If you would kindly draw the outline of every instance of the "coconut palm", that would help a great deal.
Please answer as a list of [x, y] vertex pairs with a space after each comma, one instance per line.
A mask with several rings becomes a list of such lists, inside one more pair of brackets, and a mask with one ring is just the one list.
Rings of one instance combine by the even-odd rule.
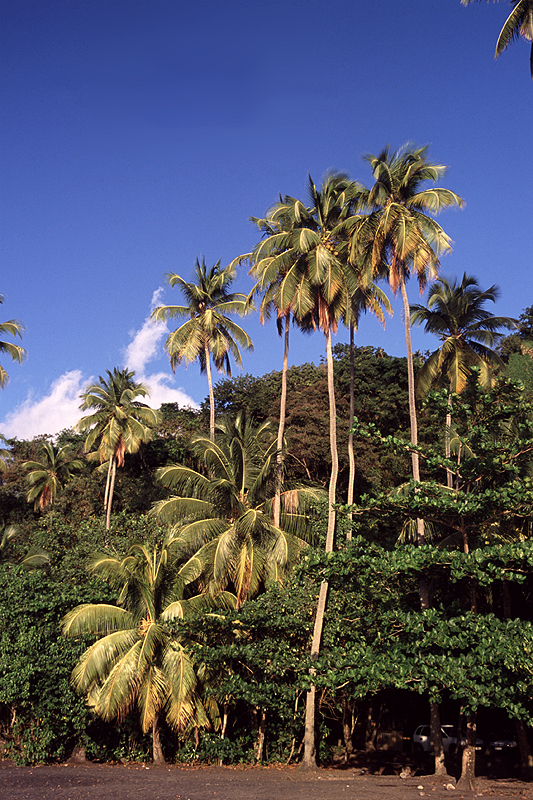
[[82, 402], [80, 410], [94, 409], [92, 413], [82, 418], [76, 425], [76, 429], [81, 432], [89, 431], [85, 443], [85, 450], [100, 460], [101, 464], [107, 464], [107, 476], [104, 503], [106, 518], [106, 529], [109, 531], [116, 470], [124, 465], [125, 453], [136, 453], [142, 445], [150, 440], [153, 428], [160, 422], [160, 414], [135, 398], [147, 396], [149, 390], [141, 383], [137, 383], [133, 380], [135, 372], [114, 368], [113, 372], [107, 371], [107, 379], [99, 375], [99, 383], [89, 386], [81, 396]]
[[[405, 284], [411, 275], [417, 278], [421, 292], [428, 281], [437, 277], [440, 254], [451, 250], [451, 240], [429, 213], [438, 213], [443, 208], [463, 205], [462, 199], [450, 190], [434, 187], [425, 188], [428, 181], [434, 182], [447, 171], [444, 166], [431, 163], [427, 157], [427, 147], [416, 148], [407, 145], [392, 154], [387, 146], [378, 156], [370, 155], [364, 156], [372, 168], [375, 184], [367, 191], [364, 201], [370, 212], [358, 229], [353, 241], [353, 250], [369, 263], [374, 274], [379, 276], [386, 269], [389, 283], [395, 294], [400, 290], [403, 303], [407, 357], [411, 443], [415, 448], [418, 444], [413, 357], [411, 344], [409, 304]], [[412, 469], [414, 482], [420, 483], [419, 459], [418, 452], [412, 451]], [[423, 520], [418, 523], [419, 543], [423, 543]]]
[[[22, 362], [26, 354], [25, 349], [17, 345], [10, 342], [0, 341], [0, 353], [5, 353], [11, 357], [13, 361]], [[14, 337], [18, 336], [21, 337], [24, 327], [20, 321], [13, 319], [0, 324], [0, 335], [7, 334]], [[8, 373], [0, 364], [0, 388], [4, 388], [9, 379]], [[3, 296], [0, 294], [0, 304], [3, 304]]]
[[487, 301], [495, 302], [499, 295], [499, 288], [494, 285], [483, 292], [479, 287], [478, 281], [465, 273], [461, 281], [439, 278], [429, 291], [427, 307], [418, 304], [410, 306], [412, 325], [424, 325], [425, 332], [440, 337], [442, 344], [426, 360], [417, 377], [417, 392], [423, 397], [431, 387], [441, 384], [449, 387], [452, 392], [461, 393], [465, 388], [471, 366], [478, 366], [481, 385], [487, 389], [493, 385], [495, 370], [505, 367], [495, 348], [502, 337], [501, 328], [512, 329], [517, 327], [517, 320], [508, 317], [494, 316], [483, 307]]
[[164, 346], [170, 357], [170, 363], [173, 370], [181, 363], [199, 362], [201, 372], [207, 373], [210, 405], [210, 437], [214, 442], [215, 411], [211, 364], [211, 357], [217, 370], [231, 376], [230, 355], [240, 367], [242, 363], [239, 347], [249, 350], [254, 349], [251, 340], [247, 333], [226, 315], [233, 313], [244, 315], [249, 308], [245, 295], [228, 291], [235, 276], [235, 270], [230, 266], [220, 270], [220, 261], [208, 269], [203, 258], [195, 262], [194, 281], [187, 282], [177, 274], [169, 273], [167, 279], [170, 286], [180, 286], [187, 304], [180, 306], [159, 306], [152, 313], [152, 319], [159, 321], [185, 317], [189, 319], [169, 335]]
[[[188, 599], [183, 596], [190, 581], [177, 556], [180, 542], [170, 535], [163, 542], [160, 548], [139, 544], [132, 545], [125, 557], [107, 554], [96, 556], [90, 567], [91, 572], [103, 578], [120, 591], [117, 604], [82, 604], [67, 613], [62, 622], [63, 635], [70, 638], [92, 633], [99, 639], [84, 653], [72, 672], [71, 682], [77, 691], [86, 695], [88, 704], [103, 720], [122, 719], [136, 706], [139, 713], [142, 730], [152, 732], [154, 763], [164, 762], [159, 736], [159, 720], [163, 716], [173, 729], [182, 730], [191, 723], [199, 727], [210, 727], [209, 717], [196, 692], [197, 680], [195, 665], [185, 643], [172, 633], [168, 624], [207, 604], [208, 598], [197, 596]], [[220, 605], [232, 605], [226, 596], [220, 596]]]
[[250, 273], [257, 281], [249, 295], [250, 301], [257, 293], [262, 296], [260, 306], [260, 321], [263, 325], [275, 312], [278, 334], [284, 336], [284, 345], [279, 418], [277, 440], [276, 469], [276, 484], [273, 508], [273, 520], [276, 527], [280, 526], [281, 502], [281, 487], [283, 483], [283, 448], [286, 414], [288, 359], [289, 355], [289, 333], [291, 318], [291, 310], [290, 305], [283, 313], [280, 306], [280, 292], [289, 271], [301, 257], [299, 234], [300, 229], [305, 227], [308, 211], [301, 202], [289, 196], [280, 197], [280, 201], [269, 209], [265, 218], [251, 217], [251, 221], [262, 231], [264, 237], [256, 246], [252, 252], [238, 257], [229, 266], [233, 268], [246, 260], [250, 265]]
[[[493, 385], [495, 370], [505, 367], [494, 349], [503, 335], [498, 333], [502, 328], [511, 329], [516, 327], [517, 321], [511, 318], [493, 316], [483, 307], [487, 301], [495, 302], [499, 294], [498, 287], [494, 285], [485, 291], [481, 290], [476, 279], [465, 273], [460, 284], [455, 280], [439, 279], [429, 290], [427, 307], [418, 304], [411, 306], [411, 324], [424, 324], [425, 332], [438, 336], [443, 343], [426, 360], [417, 377], [417, 392], [422, 397], [434, 386], [443, 385], [450, 391], [446, 425], [445, 447], [446, 457], [450, 456], [451, 411], [451, 392], [460, 393], [465, 389], [472, 365], [479, 368], [479, 379], [482, 386], [487, 389]], [[447, 486], [452, 486], [452, 474], [447, 468]]]
[[[286, 213], [292, 214], [296, 223], [290, 235], [285, 237], [290, 250], [280, 253], [280, 260], [287, 268], [276, 294], [276, 305], [281, 316], [290, 311], [304, 330], [320, 330], [325, 334], [328, 384], [331, 465], [328, 495], [328, 521], [326, 539], [326, 553], [333, 550], [336, 519], [335, 505], [338, 470], [338, 457], [332, 347], [331, 336], [336, 332], [339, 322], [349, 314], [350, 300], [360, 285], [356, 271], [347, 269], [350, 235], [361, 218], [356, 211], [360, 186], [341, 173], [329, 173], [319, 189], [309, 176], [309, 208], [297, 201], [291, 202]], [[314, 742], [315, 688], [313, 682], [307, 696], [303, 767], [312, 767], [317, 763]], [[328, 587], [327, 581], [322, 581], [320, 589], [311, 648], [311, 658], [316, 658], [319, 652]]]
[[82, 468], [83, 462], [75, 457], [71, 447], [68, 445], [57, 447], [46, 441], [41, 444], [40, 461], [23, 461], [22, 468], [28, 472], [26, 479], [29, 489], [27, 496], [27, 500], [34, 503], [34, 509], [44, 511], [45, 508], [53, 503], [56, 497], [61, 491], [73, 471]]
[[205, 469], [205, 473], [180, 465], [164, 467], [155, 472], [162, 484], [180, 493], [154, 504], [153, 511], [163, 522], [171, 523], [183, 542], [187, 542], [190, 555], [189, 567], [215, 594], [229, 586], [235, 593], [237, 607], [254, 595], [269, 581], [280, 581], [294, 563], [303, 543], [300, 536], [305, 535], [308, 521], [307, 510], [309, 503], [323, 497], [319, 490], [299, 488], [282, 492], [281, 526], [277, 527], [272, 523], [271, 512], [276, 444], [270, 424], [266, 422], [256, 428], [244, 412], [239, 412], [235, 420], [224, 419], [217, 423], [217, 438], [215, 442], [204, 436], [193, 440], [192, 449]]
[[[496, 59], [512, 42], [522, 38], [532, 42], [530, 57], [530, 71], [532, 79], [533, 77], [533, 0], [510, 0], [512, 8], [512, 10], [500, 32], [496, 45], [495, 54]], [[473, 0], [460, 0], [463, 5], [468, 5]]]

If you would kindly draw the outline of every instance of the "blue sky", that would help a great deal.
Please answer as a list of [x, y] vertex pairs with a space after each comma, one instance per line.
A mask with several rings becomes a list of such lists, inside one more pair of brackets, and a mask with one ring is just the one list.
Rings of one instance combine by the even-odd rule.
[[[464, 197], [465, 210], [444, 212], [438, 220], [454, 241], [454, 252], [441, 260], [443, 276], [475, 275], [483, 288], [499, 283], [502, 293], [493, 313], [515, 316], [532, 303], [533, 85], [529, 73], [529, 44], [519, 40], [494, 62], [494, 44], [509, 10], [509, 3], [461, 5], [459, 0], [328, 0], [240, 0], [185, 2], [174, 0], [3, 0], [0, 31], [1, 129], [1, 320], [20, 318], [26, 327], [22, 342], [29, 355], [22, 365], [1, 359], [12, 379], [0, 396], [0, 433], [21, 438], [58, 431], [79, 419], [79, 392], [107, 369], [128, 364], [152, 389], [152, 406], [168, 400], [199, 404], [207, 394], [206, 381], [194, 364], [171, 373], [163, 348], [165, 331], [146, 322], [153, 303], [180, 303], [179, 292], [166, 287], [163, 276], [170, 270], [190, 279], [196, 256], [224, 264], [253, 247], [258, 235], [248, 216], [262, 216], [280, 193], [305, 198], [308, 171], [317, 183], [333, 167], [369, 185], [372, 177], [361, 155], [410, 142], [429, 146], [429, 158], [450, 168], [441, 183]], [[244, 322], [256, 349], [244, 357], [244, 371], [259, 375], [281, 367], [281, 346], [273, 322], [261, 327], [255, 315]], [[356, 343], [381, 347], [394, 356], [405, 353], [399, 298], [384, 331], [371, 316], [362, 320]], [[304, 337], [294, 331], [291, 362], [319, 361], [324, 352], [323, 335]], [[424, 350], [436, 347], [436, 342], [415, 329], [414, 346]], [[247, 292], [252, 282], [243, 269], [235, 288]], [[414, 282], [409, 288], [411, 302], [421, 302]], [[341, 329], [336, 341], [348, 341]]]

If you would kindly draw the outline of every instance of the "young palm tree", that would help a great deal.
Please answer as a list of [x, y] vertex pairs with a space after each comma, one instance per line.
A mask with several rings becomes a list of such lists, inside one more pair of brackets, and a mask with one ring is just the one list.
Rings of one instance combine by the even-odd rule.
[[273, 478], [277, 446], [268, 421], [256, 429], [244, 412], [239, 412], [235, 420], [226, 419], [217, 423], [218, 439], [214, 442], [204, 436], [193, 440], [193, 449], [207, 474], [179, 465], [161, 468], [155, 473], [160, 483], [180, 493], [154, 504], [153, 511], [162, 521], [172, 524], [181, 541], [188, 543], [190, 570], [215, 593], [229, 587], [235, 592], [237, 608], [270, 580], [281, 580], [295, 560], [303, 543], [298, 535], [304, 533], [308, 519], [306, 512], [310, 502], [321, 498], [322, 493], [318, 490], [300, 488], [282, 492], [281, 527], [272, 524], [271, 513]]
[[203, 259], [195, 261], [195, 281], [187, 282], [177, 274], [169, 273], [166, 278], [171, 286], [179, 285], [188, 304], [180, 306], [160, 306], [153, 311], [152, 318], [158, 321], [165, 321], [169, 319], [187, 317], [187, 321], [168, 336], [165, 345], [173, 371], [183, 361], [187, 363], [199, 361], [201, 372], [207, 372], [210, 404], [210, 437], [214, 442], [215, 412], [211, 365], [211, 357], [217, 370], [231, 376], [230, 354], [238, 365], [243, 366], [239, 346], [248, 350], [254, 349], [251, 340], [247, 333], [226, 315], [231, 313], [246, 314], [249, 308], [245, 295], [228, 291], [235, 276], [235, 270], [230, 266], [220, 270], [220, 260], [208, 270]]
[[160, 422], [160, 414], [135, 398], [147, 396], [148, 391], [144, 385], [133, 380], [134, 372], [115, 368], [112, 373], [107, 369], [107, 380], [99, 375], [99, 384], [94, 384], [88, 387], [81, 397], [82, 401], [81, 410], [93, 409], [93, 413], [81, 418], [76, 427], [80, 432], [88, 431], [85, 447], [86, 452], [90, 453], [96, 447], [95, 457], [99, 458], [101, 463], [107, 463], [107, 476], [104, 503], [106, 518], [106, 530], [110, 530], [110, 520], [116, 471], [117, 467], [123, 466], [126, 453], [136, 453], [142, 444], [150, 440], [153, 428]]
[[[9, 342], [0, 341], [0, 353], [5, 353], [11, 357], [13, 361], [22, 362], [27, 352], [22, 347]], [[10, 320], [0, 324], [0, 335], [7, 334], [11, 336], [17, 336], [21, 337], [24, 327], [20, 321], [16, 320]], [[0, 388], [4, 388], [9, 379], [8, 373], [0, 364]], [[0, 294], [0, 304], [3, 304], [3, 296]]]
[[[530, 57], [530, 69], [532, 79], [533, 77], [533, 0], [510, 0], [512, 9], [500, 33], [496, 44], [495, 59], [507, 48], [510, 43], [517, 40], [521, 37], [528, 41], [532, 42]], [[461, 0], [461, 3], [466, 6], [472, 2], [472, 0]]]
[[[411, 343], [409, 303], [405, 284], [409, 277], [415, 276], [422, 291], [428, 280], [436, 277], [439, 266], [438, 256], [451, 250], [451, 242], [441, 227], [429, 214], [438, 212], [444, 208], [463, 205], [462, 198], [447, 189], [433, 187], [424, 188], [428, 181], [434, 182], [447, 171], [444, 166], [430, 163], [427, 158], [427, 147], [412, 148], [408, 145], [392, 154], [387, 147], [378, 156], [370, 155], [365, 157], [372, 169], [375, 182], [363, 200], [371, 212], [360, 226], [353, 241], [353, 249], [370, 264], [374, 274], [380, 275], [386, 270], [391, 288], [396, 293], [399, 289], [402, 294], [407, 355], [411, 445], [418, 446], [418, 440], [413, 359]], [[412, 468], [414, 481], [420, 483], [419, 453], [412, 451]], [[418, 542], [423, 543], [423, 520], [418, 520]]]
[[41, 461], [23, 461], [22, 468], [28, 471], [26, 478], [29, 488], [26, 501], [34, 503], [34, 509], [43, 511], [47, 506], [52, 504], [65, 485], [73, 470], [82, 469], [83, 462], [75, 457], [72, 449], [69, 445], [59, 448], [46, 441], [41, 444]]
[[[196, 694], [197, 678], [194, 664], [185, 644], [171, 632], [168, 623], [206, 604], [204, 598], [198, 596], [184, 600], [184, 590], [189, 580], [177, 557], [180, 541], [170, 536], [165, 539], [160, 549], [138, 544], [132, 546], [125, 557], [107, 554], [94, 557], [90, 570], [121, 591], [116, 604], [82, 604], [70, 611], [62, 621], [62, 635], [73, 638], [87, 633], [100, 637], [82, 656], [72, 673], [72, 684], [77, 691], [86, 695], [88, 704], [103, 720], [122, 719], [136, 706], [139, 712], [142, 731], [152, 731], [154, 763], [165, 763], [159, 737], [159, 720], [163, 715], [171, 727], [180, 731], [192, 722], [199, 727], [210, 727], [209, 716]], [[227, 599], [223, 595], [219, 600], [227, 605]]]
[[502, 337], [501, 328], [512, 329], [517, 327], [517, 320], [508, 317], [494, 316], [483, 307], [487, 301], [495, 302], [499, 295], [499, 288], [494, 285], [483, 292], [479, 287], [478, 281], [465, 273], [461, 282], [439, 278], [429, 291], [427, 307], [418, 304], [410, 306], [412, 325], [424, 325], [425, 332], [440, 337], [442, 344], [425, 362], [417, 377], [417, 391], [422, 397], [432, 387], [441, 383], [456, 393], [461, 393], [465, 388], [471, 366], [479, 367], [481, 385], [487, 389], [493, 385], [495, 370], [505, 366], [494, 348]]
[[11, 552], [11, 547], [13, 543], [20, 535], [17, 527], [13, 525], [0, 525], [0, 564], [7, 563], [18, 563], [25, 569], [30, 570], [50, 564], [50, 558], [47, 552], [41, 548], [35, 546], [31, 546], [25, 555], [18, 558]]
[[[495, 370], [504, 366], [494, 347], [503, 336], [499, 332], [502, 328], [511, 329], [517, 327], [517, 321], [511, 318], [493, 316], [483, 307], [487, 301], [495, 302], [500, 292], [495, 285], [484, 291], [480, 290], [477, 280], [465, 273], [460, 284], [456, 281], [439, 278], [429, 291], [427, 308], [419, 304], [411, 306], [411, 324], [424, 324], [425, 332], [440, 337], [442, 345], [427, 358], [417, 377], [417, 393], [423, 397], [431, 388], [440, 384], [446, 386], [450, 392], [446, 426], [445, 448], [446, 458], [450, 456], [451, 408], [451, 392], [460, 393], [465, 389], [471, 366], [478, 366], [480, 383], [486, 390], [493, 385]], [[447, 469], [447, 485], [452, 486], [452, 473]]]

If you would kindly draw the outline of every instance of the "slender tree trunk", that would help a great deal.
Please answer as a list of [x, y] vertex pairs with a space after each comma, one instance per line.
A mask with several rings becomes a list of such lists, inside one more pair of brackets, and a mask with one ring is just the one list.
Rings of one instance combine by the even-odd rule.
[[377, 696], [370, 697], [367, 713], [367, 718], [365, 732], [365, 752], [372, 752], [376, 750], [376, 746], [375, 746], [378, 728], [382, 710], [382, 704], [380, 700], [377, 715], [376, 712], [376, 704]]
[[[225, 739], [228, 721], [228, 717], [229, 705], [226, 698], [226, 701], [223, 705], [223, 713], [221, 730], [220, 737], [221, 741]], [[219, 757], [218, 762], [218, 766], [223, 766], [223, 759]]]
[[286, 313], [285, 318], [284, 351], [281, 390], [280, 410], [277, 443], [276, 466], [276, 480], [273, 517], [274, 526], [280, 528], [281, 503], [281, 489], [283, 481], [283, 446], [286, 412], [287, 382], [287, 378], [289, 347], [289, 327], [290, 315]]
[[[354, 442], [352, 430], [353, 421], [355, 412], [354, 383], [355, 379], [354, 348], [354, 326], [351, 322], [350, 327], [350, 374], [349, 421], [348, 447], [349, 473], [347, 500], [348, 506], [352, 506], [354, 494], [355, 472]], [[348, 525], [346, 537], [349, 542], [352, 538], [352, 524], [353, 514], [351, 510], [347, 514], [348, 520]]]
[[[116, 473], [116, 459], [114, 454], [111, 459], [112, 463], [111, 476], [109, 490], [108, 500], [107, 504], [106, 523], [106, 531], [108, 532], [110, 529], [110, 523], [112, 504], [114, 489]], [[109, 537], [107, 537], [106, 544], [110, 543], [109, 542]]]
[[430, 721], [431, 741], [434, 753], [434, 759], [435, 765], [434, 767], [435, 775], [443, 776], [448, 774], [445, 763], [445, 759], [442, 741], [441, 723], [439, 705], [435, 702], [430, 702]]
[[104, 511], [106, 514], [107, 508], [108, 499], [110, 483], [112, 467], [112, 459], [110, 459], [108, 465], [104, 498]]
[[213, 443], [215, 440], [215, 406], [211, 366], [209, 346], [205, 341], [204, 348], [209, 395], [210, 411], [210, 439]]
[[[325, 552], [333, 552], [336, 517], [335, 503], [336, 499], [336, 487], [338, 472], [338, 458], [336, 428], [336, 408], [334, 386], [333, 361], [331, 341], [331, 329], [326, 330], [326, 341], [330, 427], [331, 470], [328, 501], [328, 522]], [[302, 769], [314, 769], [317, 765], [316, 759], [315, 728], [315, 700], [316, 694], [314, 684], [307, 693], [304, 744], [304, 753], [301, 765]], [[328, 581], [322, 581], [320, 589], [311, 648], [311, 659], [315, 660], [319, 654], [328, 588]], [[311, 678], [315, 673], [311, 669]]]
[[476, 724], [476, 712], [472, 712], [467, 718], [467, 725], [466, 744], [462, 753], [462, 771], [460, 779], [457, 785], [457, 789], [473, 792], [476, 790], [475, 767], [475, 748], [477, 735]]
[[520, 759], [520, 776], [523, 781], [529, 781], [533, 780], [533, 758], [527, 732], [527, 727], [524, 721], [516, 718], [514, 721], [517, 741], [519, 749]]
[[[400, 281], [401, 291], [404, 309], [404, 322], [407, 357], [409, 410], [411, 434], [411, 444], [416, 447], [418, 444], [418, 432], [415, 393], [414, 369], [411, 339], [410, 310], [405, 283], [404, 272], [402, 268], [400, 271]], [[411, 456], [413, 481], [420, 483], [419, 457], [418, 452], [412, 452]], [[418, 544], [421, 545], [425, 543], [424, 530], [424, 523], [423, 519], [417, 519], [417, 536]]]
[[[406, 344], [408, 375], [408, 390], [411, 436], [411, 444], [416, 447], [418, 443], [418, 434], [415, 391], [414, 369], [411, 339], [410, 313], [403, 268], [400, 272], [400, 282], [404, 311], [404, 323]], [[429, 608], [429, 591], [426, 578], [423, 574], [419, 580], [419, 591], [422, 609]], [[418, 452], [412, 452], [411, 456], [412, 464], [412, 475], [415, 482], [420, 484], [419, 456]], [[417, 542], [419, 546], [425, 544], [424, 519], [417, 519]]]
[[[451, 415], [452, 407], [452, 387], [450, 386], [449, 390], [447, 412], [446, 416], [445, 441], [445, 456], [448, 461], [451, 455], [451, 433], [452, 413]], [[447, 488], [453, 488], [453, 473], [449, 466], [446, 467], [447, 479]]]
[[258, 762], [263, 760], [265, 742], [267, 725], [266, 722], [266, 710], [262, 709], [259, 717], [258, 732], [258, 737], [255, 749], [255, 757]]
[[328, 503], [329, 504], [328, 513], [328, 523], [325, 552], [328, 553], [333, 551], [336, 520], [336, 512], [335, 508], [336, 498], [336, 489], [338, 474], [338, 458], [337, 439], [336, 416], [336, 405], [334, 385], [334, 375], [333, 360], [331, 338], [331, 331], [329, 327], [326, 334], [327, 369], [328, 379], [329, 415], [330, 433], [331, 471], [330, 477]]
[[156, 714], [152, 726], [152, 734], [153, 756], [153, 763], [157, 766], [166, 764], [160, 741], [159, 718], [159, 714]]
[[343, 691], [341, 699], [342, 717], [342, 725], [344, 749], [344, 762], [347, 763], [353, 751], [353, 745], [352, 738], [354, 726], [354, 715], [350, 701], [345, 691]]

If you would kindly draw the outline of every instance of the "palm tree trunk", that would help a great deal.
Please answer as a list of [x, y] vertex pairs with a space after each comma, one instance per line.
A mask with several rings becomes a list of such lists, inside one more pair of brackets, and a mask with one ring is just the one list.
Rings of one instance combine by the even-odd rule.
[[259, 762], [263, 760], [265, 742], [267, 725], [266, 724], [266, 710], [262, 709], [260, 715], [259, 719], [258, 732], [258, 737], [255, 748], [255, 759]]
[[331, 338], [331, 330], [329, 327], [326, 334], [326, 341], [329, 411], [330, 439], [331, 465], [331, 469], [328, 498], [328, 522], [325, 553], [333, 551], [336, 517], [335, 502], [336, 504], [336, 489], [338, 473], [338, 458], [337, 439], [336, 416], [336, 405], [334, 385], [334, 377], [333, 360]]
[[277, 443], [276, 468], [276, 479], [273, 516], [274, 526], [280, 528], [281, 504], [281, 488], [283, 481], [283, 443], [285, 426], [286, 410], [287, 384], [287, 378], [289, 347], [289, 314], [285, 314], [285, 321], [284, 350], [281, 390], [280, 410]]
[[[451, 455], [451, 435], [452, 413], [451, 415], [452, 407], [452, 388], [451, 385], [449, 389], [445, 429], [445, 456], [448, 461]], [[447, 465], [446, 469], [447, 477], [447, 487], [451, 489], [453, 486], [453, 474], [451, 469]]]
[[[352, 428], [355, 410], [354, 385], [355, 380], [354, 347], [354, 326], [352, 322], [350, 325], [350, 339], [349, 343], [350, 351], [350, 381], [349, 414], [348, 452], [349, 466], [349, 474], [347, 500], [348, 506], [351, 506], [353, 503], [355, 476], [354, 437], [353, 438]], [[352, 538], [352, 530], [351, 526], [353, 515], [351, 509], [348, 513], [348, 524], [346, 538], [349, 542]]]
[[[404, 270], [400, 269], [400, 282], [404, 311], [404, 321], [406, 345], [408, 374], [408, 390], [411, 436], [411, 444], [416, 447], [418, 443], [418, 435], [415, 392], [414, 370], [411, 340], [410, 309], [406, 290]], [[429, 594], [426, 577], [422, 575], [419, 580], [419, 588], [421, 608], [429, 608]], [[418, 452], [413, 451], [411, 455], [413, 480], [420, 484], [419, 456]], [[417, 519], [417, 542], [419, 546], [425, 544], [424, 519]]]
[[166, 764], [160, 741], [159, 718], [159, 714], [156, 714], [152, 724], [152, 735], [153, 757], [153, 761], [154, 765], [162, 765]]
[[[326, 334], [326, 341], [330, 427], [330, 444], [332, 464], [330, 478], [328, 504], [328, 522], [325, 553], [333, 552], [336, 517], [335, 503], [336, 499], [336, 487], [338, 472], [338, 458], [336, 428], [336, 409], [333, 374], [333, 360], [331, 342], [331, 331], [328, 327]], [[301, 765], [303, 769], [316, 769], [315, 720], [315, 688], [312, 684], [307, 694], [304, 743], [304, 753]], [[322, 581], [320, 589], [311, 648], [311, 659], [315, 660], [319, 654], [328, 589], [328, 581]], [[315, 672], [311, 670], [311, 678]]]
[[112, 466], [111, 460], [110, 458], [108, 465], [108, 469], [107, 474], [105, 491], [104, 498], [104, 512], [106, 512], [108, 499], [110, 482]]
[[210, 410], [210, 439], [213, 443], [215, 440], [215, 412], [214, 393], [213, 388], [210, 355], [210, 353], [208, 345], [206, 341], [204, 347], [206, 366], [206, 370], [208, 382]]
[[[411, 436], [411, 444], [416, 447], [418, 444], [418, 433], [415, 394], [414, 368], [411, 339], [410, 313], [403, 269], [400, 274], [400, 281], [401, 291], [404, 309], [404, 323], [406, 343], [408, 376], [408, 387], [409, 409]], [[419, 456], [418, 452], [412, 452], [411, 456], [412, 464], [412, 474], [415, 482], [420, 483]], [[422, 539], [418, 544], [423, 544], [423, 520], [420, 520], [421, 523]], [[421, 527], [417, 526], [419, 537]]]
[[[106, 531], [110, 531], [110, 524], [111, 512], [114, 489], [115, 480], [116, 474], [116, 459], [114, 455], [111, 458], [111, 473], [108, 497], [107, 499], [106, 518]], [[108, 537], [106, 540], [106, 544], [110, 543], [109, 542]]]

